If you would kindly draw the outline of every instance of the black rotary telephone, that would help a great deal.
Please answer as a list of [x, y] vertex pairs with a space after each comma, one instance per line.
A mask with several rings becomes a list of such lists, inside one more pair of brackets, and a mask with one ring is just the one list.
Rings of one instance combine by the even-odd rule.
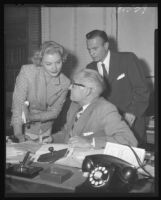
[[77, 193], [78, 192], [96, 192], [100, 191], [105, 192], [115, 192], [117, 191], [122, 193], [123, 192], [128, 192], [136, 181], [138, 180], [137, 170], [134, 166], [127, 162], [119, 158], [108, 155], [100, 154], [96, 154], [98, 155], [92, 155], [86, 156], [82, 164], [82, 173], [86, 172], [88, 173], [88, 177], [84, 183], [76, 188]]

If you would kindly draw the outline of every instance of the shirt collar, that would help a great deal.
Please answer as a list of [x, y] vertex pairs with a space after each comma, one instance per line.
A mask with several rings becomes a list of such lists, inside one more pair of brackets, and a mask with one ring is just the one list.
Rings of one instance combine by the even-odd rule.
[[110, 50], [108, 50], [107, 56], [105, 58], [103, 62], [105, 65], [105, 66], [109, 66], [110, 54]]
[[82, 106], [82, 111], [80, 112], [82, 112], [86, 111], [84, 110], [90, 105], [88, 104]]
[[98, 70], [101, 75], [103, 76], [102, 63], [106, 64], [105, 65], [105, 67], [108, 73], [109, 73], [109, 66], [110, 62], [109, 64], [110, 60], [110, 50], [108, 50], [108, 53], [103, 62], [98, 62], [97, 65]]
[[83, 106], [83, 110], [84, 110], [90, 105], [88, 104], [87, 104]]

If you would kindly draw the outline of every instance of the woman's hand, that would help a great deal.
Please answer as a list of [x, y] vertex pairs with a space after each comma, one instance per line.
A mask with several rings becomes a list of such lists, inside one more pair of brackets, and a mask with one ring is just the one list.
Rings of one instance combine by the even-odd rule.
[[41, 113], [43, 112], [35, 113], [31, 113], [29, 110], [27, 114], [26, 120], [28, 123], [41, 122]]
[[20, 134], [16, 134], [18, 135], [14, 135], [16, 136], [14, 137], [18, 139], [18, 143], [19, 141], [20, 143], [25, 141], [25, 135]]

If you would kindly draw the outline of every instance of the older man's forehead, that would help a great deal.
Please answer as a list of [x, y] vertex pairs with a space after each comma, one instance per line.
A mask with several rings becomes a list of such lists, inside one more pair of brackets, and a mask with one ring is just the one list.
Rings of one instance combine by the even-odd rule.
[[78, 75], [74, 77], [74, 81], [78, 82], [83, 84], [88, 82], [88, 78], [86, 76], [86, 78]]

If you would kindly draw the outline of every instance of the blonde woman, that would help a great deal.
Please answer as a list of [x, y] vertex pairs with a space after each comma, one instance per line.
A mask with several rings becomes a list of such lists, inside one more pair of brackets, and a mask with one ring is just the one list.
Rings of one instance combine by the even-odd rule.
[[[44, 136], [50, 136], [52, 127], [54, 121], [58, 116], [61, 110], [66, 99], [67, 94], [70, 81], [61, 71], [63, 64], [67, 58], [67, 54], [62, 46], [58, 44], [53, 41], [45, 41], [42, 45], [39, 51], [35, 52], [35, 53], [32, 59], [33, 64], [23, 65], [17, 77], [13, 94], [12, 107], [12, 115], [11, 124], [13, 127], [14, 132], [14, 136], [21, 142], [25, 141], [26, 139], [37, 140], [43, 139]], [[26, 121], [29, 122], [29, 126], [25, 126], [25, 130], [23, 132], [24, 115]], [[27, 100], [28, 105], [24, 105]]]

